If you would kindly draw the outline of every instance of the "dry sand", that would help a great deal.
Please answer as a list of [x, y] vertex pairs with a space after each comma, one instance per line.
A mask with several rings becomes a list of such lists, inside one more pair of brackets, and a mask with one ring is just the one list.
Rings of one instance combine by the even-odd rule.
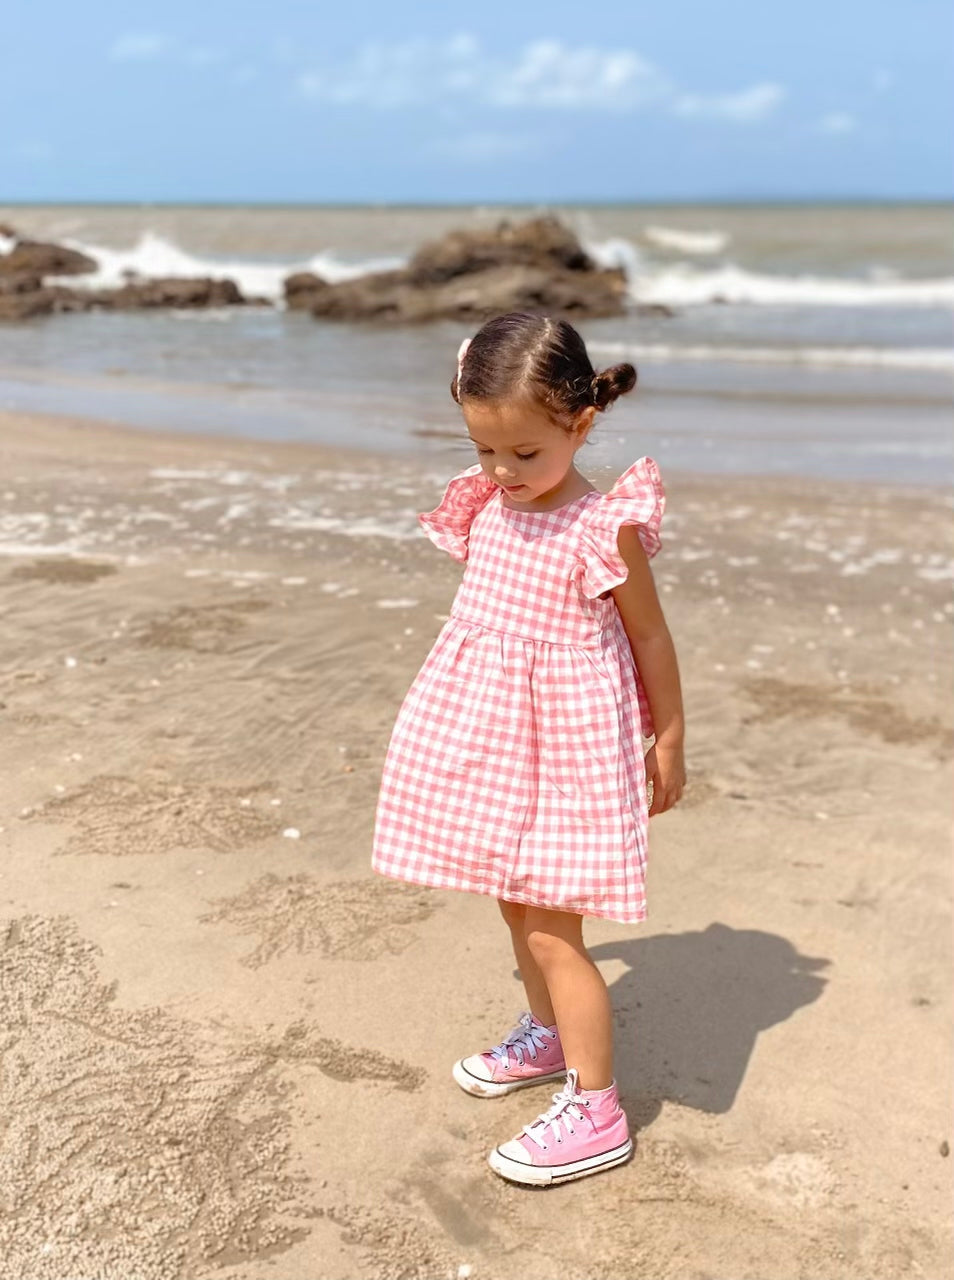
[[0, 770], [0, 1274], [3, 1280], [333, 1280], [371, 1277], [707, 1280], [940, 1278], [951, 1273], [949, 820], [951, 555], [948, 506], [938, 492], [758, 479], [667, 478], [671, 505], [656, 571], [681, 655], [689, 718], [690, 787], [680, 808], [654, 823], [649, 924], [635, 928], [594, 921], [587, 934], [617, 1009], [618, 1078], [639, 1142], [628, 1167], [550, 1191], [526, 1191], [497, 1180], [484, 1153], [547, 1105], [546, 1089], [490, 1103], [463, 1095], [448, 1075], [454, 1057], [483, 1048], [510, 1028], [523, 1002], [492, 901], [423, 891], [372, 877], [368, 857], [379, 771], [397, 707], [448, 611], [460, 569], [419, 535], [413, 513], [435, 504], [447, 474], [427, 465], [302, 448], [141, 434], [84, 422], [0, 415]]

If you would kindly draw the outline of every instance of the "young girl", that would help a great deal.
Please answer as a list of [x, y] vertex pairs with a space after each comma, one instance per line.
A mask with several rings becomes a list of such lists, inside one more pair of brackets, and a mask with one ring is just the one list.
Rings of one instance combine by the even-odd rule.
[[657, 551], [665, 496], [656, 464], [646, 457], [632, 464], [604, 496], [574, 466], [598, 412], [635, 385], [635, 368], [623, 363], [596, 374], [578, 333], [568, 323], [516, 312], [493, 319], [461, 346], [452, 389], [480, 461], [452, 478], [437, 509], [418, 517], [431, 541], [467, 566], [450, 615], [401, 706], [389, 745], [377, 808], [371, 865], [379, 873], [419, 884], [494, 895], [508, 928], [530, 1009], [499, 1045], [456, 1062], [452, 1078], [469, 1093], [484, 1098], [566, 1077], [550, 1108], [489, 1154], [490, 1167], [512, 1182], [545, 1185], [595, 1173], [627, 1160], [633, 1148], [613, 1074], [611, 1009], [608, 991], [582, 940], [582, 918], [589, 915], [627, 923], [644, 920], [647, 819], [677, 803], [684, 785], [682, 702], [676, 657], [647, 560]]

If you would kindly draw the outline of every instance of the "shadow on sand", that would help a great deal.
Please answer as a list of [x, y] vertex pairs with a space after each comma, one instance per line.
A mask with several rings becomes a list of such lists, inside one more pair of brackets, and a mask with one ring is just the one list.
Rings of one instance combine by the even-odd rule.
[[598, 963], [619, 959], [628, 970], [609, 984], [615, 1015], [615, 1062], [620, 1091], [632, 1121], [642, 1129], [654, 1120], [666, 1100], [713, 1114], [726, 1113], [733, 1105], [759, 1032], [789, 1018], [796, 1010], [818, 999], [827, 981], [819, 973], [831, 963], [826, 959], [802, 955], [786, 938], [761, 931], [736, 929], [715, 922], [704, 930], [594, 945], [589, 952]]

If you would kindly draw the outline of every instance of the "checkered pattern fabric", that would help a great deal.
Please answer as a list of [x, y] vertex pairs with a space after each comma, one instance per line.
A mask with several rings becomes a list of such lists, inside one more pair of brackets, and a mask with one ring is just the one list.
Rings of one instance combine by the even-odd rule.
[[404, 700], [391, 735], [377, 806], [371, 866], [384, 875], [428, 886], [488, 894], [511, 901], [627, 922], [644, 920], [647, 817], [645, 774], [640, 735], [652, 732], [649, 709], [622, 621], [609, 590], [626, 579], [628, 570], [617, 548], [620, 525], [635, 525], [648, 556], [657, 553], [665, 496], [656, 463], [644, 457], [627, 469], [606, 494], [591, 491], [550, 512], [503, 507], [501, 490], [475, 465], [452, 478], [438, 507], [418, 518], [433, 543], [467, 565], [449, 616]]

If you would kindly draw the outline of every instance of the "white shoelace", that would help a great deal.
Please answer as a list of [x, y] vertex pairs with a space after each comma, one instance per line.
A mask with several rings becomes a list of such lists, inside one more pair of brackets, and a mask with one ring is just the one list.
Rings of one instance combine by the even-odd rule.
[[552, 1032], [545, 1028], [534, 1024], [531, 1013], [527, 1012], [521, 1015], [518, 1024], [502, 1042], [489, 1051], [494, 1058], [505, 1066], [509, 1065], [509, 1054], [512, 1052], [518, 1064], [523, 1065], [528, 1057], [533, 1062], [537, 1057], [537, 1049], [545, 1048], [548, 1041], [555, 1038]]
[[576, 1069], [568, 1069], [566, 1084], [562, 1090], [552, 1096], [552, 1106], [529, 1125], [524, 1126], [522, 1132], [543, 1150], [547, 1150], [547, 1129], [549, 1125], [549, 1134], [556, 1143], [562, 1143], [564, 1136], [560, 1126], [569, 1136], [576, 1132], [573, 1121], [581, 1123], [586, 1119], [583, 1109], [590, 1105], [577, 1090], [578, 1074]]

